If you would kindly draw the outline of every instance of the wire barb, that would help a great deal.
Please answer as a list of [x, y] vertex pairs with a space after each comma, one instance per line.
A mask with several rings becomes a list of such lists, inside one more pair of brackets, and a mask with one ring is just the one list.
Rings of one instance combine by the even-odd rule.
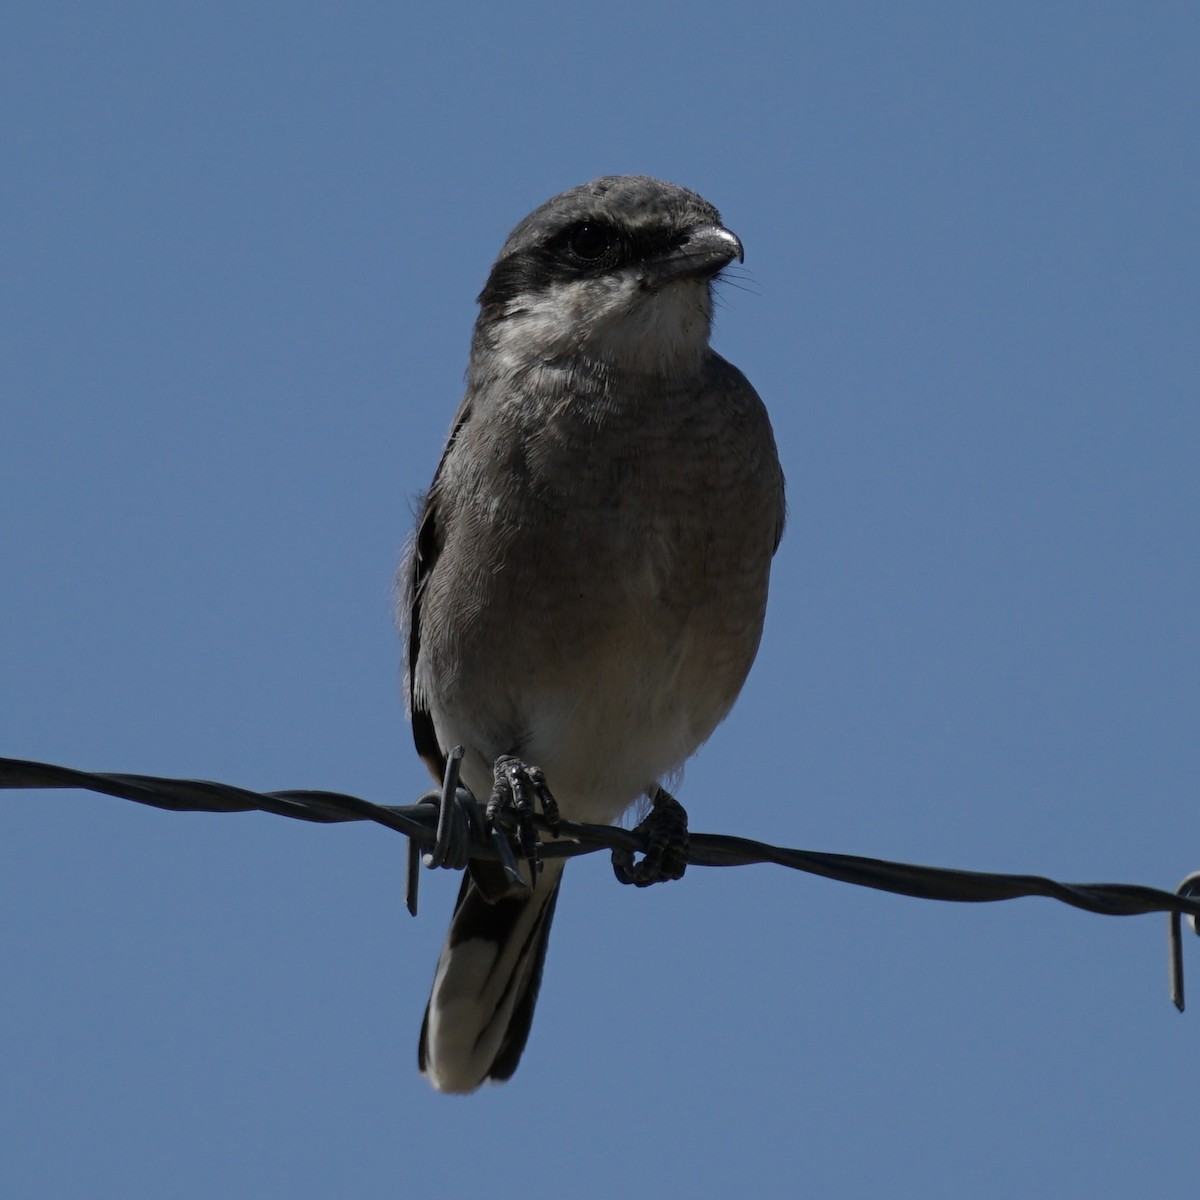
[[[1171, 999], [1180, 1014], [1185, 1010], [1185, 997], [1183, 972], [1182, 915], [1178, 909], [1170, 912], [1168, 919], [1168, 932], [1170, 987]], [[1200, 896], [1200, 871], [1187, 875], [1178, 888], [1176, 894], [1185, 898]], [[1200, 935], [1200, 925], [1194, 912], [1187, 916], [1194, 934]]]
[[438, 818], [434, 848], [424, 856], [424, 866], [429, 867], [447, 867], [462, 870], [468, 859], [467, 848], [469, 840], [470, 815], [465, 802], [459, 799], [458, 790], [461, 762], [464, 754], [463, 747], [455, 746], [447, 757], [442, 786], [438, 801]]
[[437, 832], [433, 851], [423, 856], [421, 844], [414, 838], [409, 839], [406, 860], [406, 906], [411, 916], [417, 916], [420, 870], [420, 866], [423, 860], [426, 866], [447, 865], [447, 859], [451, 852], [455, 819], [458, 809], [454, 803], [463, 751], [461, 747], [455, 747], [447, 758], [440, 798], [435, 801], [432, 796], [425, 796], [419, 803], [432, 805], [438, 803]]
[[[173, 811], [237, 812], [258, 811], [322, 824], [368, 820], [410, 838], [405, 903], [414, 916], [417, 908], [416, 857], [423, 851], [425, 865], [461, 869], [471, 857], [501, 861], [512, 876], [524, 883], [507, 839], [496, 825], [486, 830], [478, 803], [458, 781], [462, 754], [457, 749], [449, 755], [442, 787], [409, 806], [384, 806], [338, 792], [293, 790], [260, 793], [208, 781], [125, 774], [87, 772], [44, 763], [0, 757], [0, 789], [83, 789]], [[775, 846], [734, 835], [691, 834], [685, 861], [692, 866], [730, 866], [770, 863], [850, 884], [925, 899], [966, 903], [994, 902], [1037, 895], [1100, 915], [1125, 916], [1157, 912], [1169, 914], [1170, 985], [1172, 1000], [1181, 1012], [1184, 1007], [1181, 917], [1188, 916], [1195, 931], [1200, 913], [1200, 871], [1188, 876], [1174, 893], [1136, 884], [1100, 883], [1072, 884], [1032, 875], [974, 872]], [[538, 844], [545, 858], [572, 857], [603, 850], [646, 854], [651, 848], [645, 832], [547, 819], [539, 814], [532, 819], [539, 830], [555, 833], [556, 840]]]

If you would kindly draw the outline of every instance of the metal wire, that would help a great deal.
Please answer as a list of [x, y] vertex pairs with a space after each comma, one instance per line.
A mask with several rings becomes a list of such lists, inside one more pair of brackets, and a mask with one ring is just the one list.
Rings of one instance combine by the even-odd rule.
[[[0, 789], [84, 789], [172, 811], [236, 812], [257, 811], [319, 823], [371, 821], [409, 837], [406, 905], [414, 916], [417, 910], [417, 858], [422, 855], [426, 866], [462, 869], [470, 858], [499, 859], [517, 882], [521, 880], [505, 830], [485, 827], [480, 806], [458, 782], [459, 755], [450, 754], [443, 786], [408, 806], [379, 805], [347, 794], [318, 790], [290, 790], [261, 793], [214, 782], [141, 775], [89, 772], [38, 762], [0, 757]], [[1167, 912], [1172, 1000], [1180, 1011], [1184, 1009], [1181, 917], [1188, 916], [1193, 930], [1200, 933], [1200, 873], [1189, 876], [1175, 893], [1135, 884], [1065, 883], [1034, 875], [981, 872], [924, 866], [850, 855], [785, 848], [737, 836], [692, 833], [687, 858], [689, 865], [721, 867], [771, 863], [841, 882], [924, 899], [979, 904], [1039, 895], [1100, 915], [1125, 916]], [[539, 844], [543, 858], [572, 857], [603, 850], [646, 853], [647, 839], [636, 831], [560, 820], [556, 838]]]

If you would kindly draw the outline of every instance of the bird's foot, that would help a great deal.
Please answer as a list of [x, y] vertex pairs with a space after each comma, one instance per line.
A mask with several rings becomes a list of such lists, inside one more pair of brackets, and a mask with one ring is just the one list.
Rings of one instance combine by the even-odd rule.
[[498, 828], [503, 816], [510, 814], [515, 818], [517, 838], [523, 856], [529, 864], [530, 886], [536, 886], [537, 875], [541, 868], [538, 836], [534, 822], [535, 806], [540, 804], [543, 815], [552, 832], [556, 830], [560, 819], [558, 806], [548, 786], [543, 771], [513, 755], [502, 755], [495, 761], [493, 790], [485, 809], [485, 818], [489, 827]]
[[614, 849], [612, 857], [613, 868], [617, 878], [621, 883], [644, 887], [656, 883], [681, 878], [685, 872], [689, 847], [687, 810], [661, 786], [653, 797], [651, 811], [633, 832], [648, 836], [647, 850], [642, 860], [635, 864], [632, 851]]

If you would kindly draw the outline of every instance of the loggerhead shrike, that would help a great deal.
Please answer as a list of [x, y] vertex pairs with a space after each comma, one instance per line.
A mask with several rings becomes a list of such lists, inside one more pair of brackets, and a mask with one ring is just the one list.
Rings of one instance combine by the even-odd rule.
[[640, 175], [598, 178], [548, 201], [519, 223], [503, 246], [480, 297], [465, 391], [402, 569], [402, 621], [407, 630], [406, 694], [417, 750], [439, 780], [450, 748], [463, 745], [462, 779], [476, 797], [517, 810], [524, 830], [526, 886], [513, 886], [495, 861], [471, 862], [439, 961], [420, 1039], [419, 1066], [440, 1091], [464, 1093], [513, 1075], [529, 1033], [563, 868], [561, 858], [539, 865], [528, 811], [531, 797], [575, 822], [610, 823], [645, 796], [659, 821], [657, 851], [627, 881], [640, 883], [682, 875], [686, 816], [658, 782], [682, 765], [729, 712], [756, 655], [764, 619], [770, 566], [785, 520], [784, 482], [767, 413], [744, 375], [709, 348], [713, 281], [743, 250], [714, 207], [692, 191]]

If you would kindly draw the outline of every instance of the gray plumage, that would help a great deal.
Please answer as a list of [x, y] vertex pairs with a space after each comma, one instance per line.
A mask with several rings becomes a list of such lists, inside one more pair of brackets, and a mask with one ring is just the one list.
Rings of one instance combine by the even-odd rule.
[[[542, 768], [565, 818], [611, 823], [689, 757], [728, 713], [749, 671], [762, 631], [770, 563], [784, 524], [784, 485], [767, 413], [745, 376], [709, 348], [712, 279], [742, 251], [714, 208], [695, 193], [645, 177], [606, 177], [553, 198], [516, 226], [481, 295], [465, 396], [422, 511], [402, 575], [408, 636], [407, 689], [417, 749], [438, 778], [449, 747], [464, 745], [463, 780], [481, 802], [491, 794], [494, 759], [508, 753]], [[513, 1073], [528, 1035], [562, 870], [562, 860], [549, 860], [534, 891], [507, 889], [492, 864], [475, 863], [464, 881], [422, 1029], [420, 1065], [438, 1089], [461, 1093]]]

